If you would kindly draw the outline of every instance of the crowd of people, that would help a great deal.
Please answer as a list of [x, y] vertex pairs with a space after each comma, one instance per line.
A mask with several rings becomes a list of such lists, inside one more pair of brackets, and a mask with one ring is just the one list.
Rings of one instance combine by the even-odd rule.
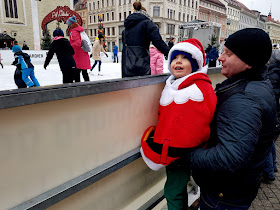
[[[123, 48], [122, 53], [122, 77], [129, 77], [158, 74], [163, 74], [163, 59], [167, 58], [168, 66], [171, 76], [167, 79], [159, 103], [159, 113], [157, 125], [152, 125], [144, 132], [141, 142], [141, 154], [145, 163], [153, 170], [158, 170], [165, 167], [167, 178], [164, 188], [164, 193], [169, 210], [176, 209], [188, 209], [188, 202], [187, 185], [191, 175], [200, 187], [200, 210], [217, 209], [241, 210], [249, 209], [252, 201], [256, 198], [261, 181], [268, 183], [275, 180], [274, 173], [278, 171], [276, 163], [275, 141], [280, 131], [280, 107], [279, 103], [280, 93], [280, 49], [272, 49], [272, 45], [269, 35], [261, 29], [253, 28], [248, 28], [237, 31], [227, 38], [224, 44], [223, 52], [219, 55], [216, 45], [209, 45], [205, 50], [198, 39], [189, 39], [175, 44], [175, 38], [171, 37], [167, 45], [163, 40], [157, 27], [139, 0], [133, 3], [134, 12], [126, 18], [122, 35]], [[63, 83], [80, 82], [81, 72], [85, 82], [90, 80], [87, 70], [93, 70], [98, 63], [98, 73], [101, 74], [101, 51], [108, 57], [104, 47], [104, 36], [99, 34], [93, 45], [91, 56], [81, 48], [81, 39], [80, 32], [84, 31], [83, 27], [78, 24], [76, 17], [72, 16], [67, 21], [68, 28], [66, 32], [70, 40], [66, 39], [62, 30], [58, 28], [53, 31], [53, 39], [44, 64], [45, 70], [56, 53], [63, 78]], [[15, 59], [13, 63], [22, 73], [22, 79], [28, 87], [41, 86], [34, 75], [34, 67], [28, 54], [21, 51], [28, 48], [25, 42], [22, 48], [16, 42], [12, 49]], [[215, 67], [218, 60], [222, 65], [221, 73], [227, 78], [221, 84], [217, 84], [214, 90], [207, 74], [208, 67]], [[118, 63], [118, 48], [114, 43], [113, 48], [113, 60]], [[94, 65], [90, 65], [90, 56], [95, 60]]]

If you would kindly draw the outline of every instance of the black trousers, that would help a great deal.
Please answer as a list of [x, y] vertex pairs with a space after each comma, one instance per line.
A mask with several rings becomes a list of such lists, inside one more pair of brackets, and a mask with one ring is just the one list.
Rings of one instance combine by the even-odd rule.
[[80, 69], [76, 69], [74, 78], [75, 80], [75, 82], [80, 82], [80, 75], [81, 71], [84, 79], [84, 81], [90, 81], [89, 78], [87, 71], [87, 70]]
[[73, 83], [74, 79], [74, 76], [76, 69], [68, 69], [66, 70], [62, 70], [63, 81], [64, 85], [66, 83]]
[[0, 61], [0, 64], [2, 67], [3, 70], [3, 65]]

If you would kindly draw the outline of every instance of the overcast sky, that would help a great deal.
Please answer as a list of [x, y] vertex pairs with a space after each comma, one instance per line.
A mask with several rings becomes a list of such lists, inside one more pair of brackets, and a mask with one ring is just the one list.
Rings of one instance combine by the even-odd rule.
[[280, 21], [280, 0], [237, 0], [242, 3], [251, 10], [257, 10], [261, 12], [261, 14], [265, 15], [267, 16], [271, 8], [272, 15], [272, 19], [273, 18]]

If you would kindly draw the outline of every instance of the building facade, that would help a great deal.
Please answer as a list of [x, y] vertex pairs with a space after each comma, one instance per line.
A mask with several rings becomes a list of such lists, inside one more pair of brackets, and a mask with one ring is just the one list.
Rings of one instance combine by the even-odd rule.
[[74, 6], [74, 10], [81, 16], [82, 20], [82, 26], [85, 30], [87, 34], [88, 32], [87, 30], [88, 26], [88, 13], [87, 4], [87, 0], [79, 0]]
[[267, 17], [266, 22], [266, 30], [269, 35], [271, 40], [273, 44], [277, 44], [279, 47], [280, 41], [280, 22], [278, 21], [273, 19], [271, 15], [271, 11]]
[[[7, 1], [1, 1], [0, 10], [1, 10], [0, 33], [6, 33], [17, 40], [21, 47], [25, 40], [30, 49], [40, 50], [40, 45], [43, 34], [41, 28], [41, 24], [44, 17], [50, 12], [59, 6], [67, 6], [73, 9], [73, 1], [69, 0], [62, 0], [58, 1], [54, 0], [43, 1], [29, 0], [11, 0]], [[56, 27], [55, 21], [48, 24], [48, 29], [52, 32]], [[62, 29], [65, 31], [67, 25], [61, 24]]]
[[[112, 44], [114, 43], [119, 46], [119, 50], [122, 51], [122, 39], [121, 35], [124, 28], [124, 21], [128, 15], [132, 13], [133, 9], [133, 5], [134, 1], [130, 0], [88, 0], [88, 33], [92, 41], [97, 36], [98, 24], [98, 15], [101, 15], [103, 20], [103, 26], [105, 29], [106, 40], [109, 51], [112, 51]], [[198, 0], [145, 0], [141, 1], [142, 5], [147, 9], [148, 14], [152, 17], [154, 22], [159, 28], [160, 33], [164, 41], [169, 41], [171, 37], [178, 38], [179, 29], [179, 25], [184, 23], [190, 21], [194, 20], [198, 18], [199, 2]]]
[[239, 27], [239, 31], [240, 29], [249, 28], [253, 28], [258, 27], [258, 17], [259, 15], [253, 11], [249, 10], [246, 6], [238, 1], [237, 0], [238, 5], [240, 8], [240, 16]]
[[205, 21], [208, 22], [217, 23], [221, 25], [220, 38], [219, 42], [222, 42], [226, 37], [225, 38], [226, 32], [226, 22], [227, 20], [226, 9], [225, 5], [218, 0], [202, 0], [200, 1], [199, 12], [199, 20]]

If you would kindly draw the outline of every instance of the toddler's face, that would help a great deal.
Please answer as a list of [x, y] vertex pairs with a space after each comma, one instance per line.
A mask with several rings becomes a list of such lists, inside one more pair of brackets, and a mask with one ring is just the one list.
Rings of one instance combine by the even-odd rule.
[[181, 54], [177, 54], [179, 55], [174, 56], [173, 60], [172, 60], [170, 65], [171, 69], [171, 73], [176, 77], [176, 79], [183, 77], [191, 73], [192, 72], [192, 68], [191, 64], [186, 55]]

